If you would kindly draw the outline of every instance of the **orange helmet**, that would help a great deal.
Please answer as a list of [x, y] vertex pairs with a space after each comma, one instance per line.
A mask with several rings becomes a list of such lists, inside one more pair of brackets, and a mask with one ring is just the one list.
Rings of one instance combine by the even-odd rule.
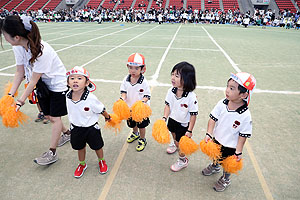
[[256, 84], [256, 80], [253, 75], [250, 74], [246, 72], [239, 72], [235, 74], [233, 73], [232, 72], [230, 78], [231, 78], [235, 81], [240, 85], [247, 89], [249, 91], [249, 95], [248, 96], [245, 100], [246, 100], [248, 105], [249, 105], [250, 99], [252, 95], [254, 88], [255, 90]]
[[127, 65], [135, 66], [139, 66], [142, 67], [142, 73], [144, 73], [146, 71], [145, 60], [144, 56], [142, 54], [138, 53], [134, 53], [130, 55], [128, 59]]
[[76, 66], [74, 67], [66, 73], [67, 77], [69, 77], [71, 75], [76, 75], [74, 74], [85, 76], [90, 82], [90, 83], [87, 87], [87, 89], [91, 92], [95, 91], [96, 89], [96, 85], [89, 79], [90, 75], [88, 71], [84, 68], [79, 66]]

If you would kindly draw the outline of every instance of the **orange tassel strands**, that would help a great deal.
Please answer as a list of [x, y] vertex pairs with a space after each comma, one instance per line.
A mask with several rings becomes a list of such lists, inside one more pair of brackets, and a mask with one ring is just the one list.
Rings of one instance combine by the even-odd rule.
[[210, 140], [206, 143], [204, 139], [200, 142], [200, 147], [202, 152], [207, 155], [208, 155], [210, 159], [214, 161], [218, 160], [221, 156], [221, 154], [220, 149], [221, 149], [220, 145], [219, 145], [215, 143]]
[[199, 150], [199, 145], [194, 141], [190, 138], [186, 136], [185, 136], [181, 137], [181, 138], [179, 142], [179, 148], [181, 152], [187, 155], [190, 155], [198, 150]]
[[152, 130], [152, 135], [155, 140], [159, 143], [161, 144], [165, 144], [170, 143], [170, 136], [169, 131], [168, 129], [165, 121], [161, 119], [158, 119], [154, 124]]
[[124, 101], [120, 99], [114, 103], [113, 108], [113, 112], [119, 116], [120, 120], [128, 120], [126, 119], [130, 118], [131, 112], [130, 114], [130, 109], [125, 101]]
[[19, 127], [19, 123], [22, 124], [27, 121], [29, 117], [20, 111], [15, 112], [17, 111], [16, 110], [15, 106], [9, 106], [6, 111], [4, 115], [2, 117], [2, 121], [4, 126], [8, 127], [13, 128]]
[[242, 169], [243, 165], [242, 159], [239, 161], [237, 161], [237, 159], [235, 155], [228, 157], [221, 163], [225, 171], [229, 173], [233, 173], [238, 174], [238, 170], [239, 171]]
[[131, 112], [132, 117], [132, 121], [133, 120], [137, 122], [142, 122], [143, 120], [147, 118], [152, 114], [152, 110], [151, 110], [150, 106], [149, 106], [141, 101], [138, 101], [134, 103], [131, 108], [132, 114]]
[[13, 105], [14, 103], [14, 98], [12, 96], [8, 95], [4, 95], [0, 100], [0, 116], [2, 116], [6, 113], [7, 109]]
[[122, 120], [121, 120], [117, 114], [113, 113], [114, 114], [110, 114], [111, 120], [106, 122], [106, 123], [105, 127], [108, 128], [114, 129], [115, 133], [117, 134], [118, 131], [119, 133], [121, 129], [120, 124]]

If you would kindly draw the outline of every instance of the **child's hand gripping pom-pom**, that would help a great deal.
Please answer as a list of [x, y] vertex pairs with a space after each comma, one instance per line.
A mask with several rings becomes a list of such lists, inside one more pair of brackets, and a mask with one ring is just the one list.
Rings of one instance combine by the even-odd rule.
[[158, 119], [154, 124], [152, 130], [152, 135], [157, 142], [161, 144], [165, 144], [170, 143], [170, 135], [165, 121], [161, 119]]
[[130, 118], [131, 112], [130, 114], [130, 109], [125, 101], [124, 101], [120, 99], [114, 103], [113, 108], [113, 112], [119, 116], [120, 120], [128, 120], [126, 119]]
[[223, 165], [224, 171], [225, 171], [229, 173], [233, 173], [238, 174], [238, 170], [239, 171], [242, 169], [243, 165], [242, 159], [239, 161], [237, 161], [237, 157], [235, 155], [231, 155], [233, 156], [228, 157], [224, 160], [221, 163], [222, 167]]
[[181, 152], [187, 155], [190, 155], [198, 150], [199, 150], [199, 146], [195, 141], [190, 138], [186, 136], [185, 136], [181, 137], [181, 138], [179, 142], [179, 148]]
[[220, 149], [221, 149], [220, 145], [217, 144], [210, 140], [206, 143], [204, 139], [200, 142], [200, 147], [202, 152], [207, 155], [208, 155], [211, 160], [216, 161], [221, 157], [221, 154]]
[[149, 117], [150, 117], [151, 113], [152, 115], [152, 111], [150, 107], [151, 106], [149, 106], [143, 102], [142, 101], [138, 101], [134, 103], [131, 108], [132, 114], [131, 112], [132, 120], [133, 120], [137, 122], [141, 122], [145, 119]]
[[114, 114], [110, 114], [110, 118], [111, 118], [110, 120], [106, 122], [105, 127], [105, 128], [109, 128], [114, 129], [114, 130], [117, 135], [118, 131], [119, 133], [121, 129], [120, 124], [122, 120], [120, 120], [119, 116], [117, 114], [113, 113]]
[[0, 116], [3, 116], [12, 105], [14, 105], [14, 98], [10, 95], [4, 95], [0, 100]]
[[9, 106], [8, 108], [7, 106], [6, 112], [3, 114], [2, 119], [3, 125], [7, 127], [14, 128], [19, 127], [19, 124], [23, 124], [27, 121], [29, 117], [20, 111], [16, 111], [16, 107], [14, 106]]

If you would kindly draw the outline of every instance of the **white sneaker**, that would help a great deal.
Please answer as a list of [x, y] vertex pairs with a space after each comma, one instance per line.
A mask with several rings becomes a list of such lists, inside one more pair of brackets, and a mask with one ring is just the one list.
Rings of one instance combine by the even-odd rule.
[[58, 159], [57, 153], [53, 154], [54, 153], [50, 150], [42, 154], [42, 156], [34, 159], [34, 162], [40, 165], [48, 165], [53, 163], [57, 161]]
[[70, 138], [71, 134], [67, 134], [63, 133], [60, 138], [58, 142], [57, 147], [61, 147], [62, 146], [66, 143], [70, 141]]
[[172, 154], [176, 152], [177, 150], [177, 148], [175, 144], [174, 143], [170, 143], [167, 149], [167, 153], [170, 154]]
[[178, 159], [176, 163], [175, 163], [171, 166], [171, 170], [175, 172], [180, 171], [182, 169], [187, 167], [189, 162], [188, 157], [187, 159], [186, 157], [185, 162], [180, 159]]

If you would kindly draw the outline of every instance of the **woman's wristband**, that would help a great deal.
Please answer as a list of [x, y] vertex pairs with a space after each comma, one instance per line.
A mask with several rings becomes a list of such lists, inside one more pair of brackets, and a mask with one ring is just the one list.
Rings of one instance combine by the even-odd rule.
[[16, 105], [20, 106], [20, 107], [24, 105], [26, 103], [24, 101], [18, 100], [17, 101]]
[[10, 93], [8, 93], [8, 95], [13, 97], [15, 96]]
[[210, 137], [212, 139], [213, 139], [211, 135], [208, 133], [205, 134]]
[[239, 156], [242, 155], [242, 152], [238, 153], [235, 152], [234, 154], [235, 156]]
[[166, 123], [167, 119], [165, 116], [161, 117], [165, 120]]
[[188, 130], [186, 132], [192, 133], [192, 131]]
[[110, 114], [107, 119], [105, 116], [105, 120], [110, 120], [111, 118]]

